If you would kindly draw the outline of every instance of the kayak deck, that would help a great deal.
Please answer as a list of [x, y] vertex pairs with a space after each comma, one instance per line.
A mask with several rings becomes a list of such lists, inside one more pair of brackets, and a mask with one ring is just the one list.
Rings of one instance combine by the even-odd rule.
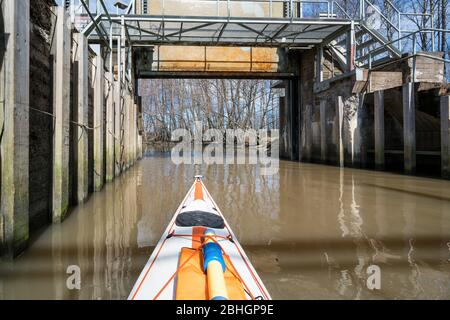
[[[260, 299], [267, 300], [272, 299], [219, 209], [204, 185], [200, 177], [196, 177], [196, 180], [183, 200], [162, 236], [129, 295], [128, 300], [174, 300], [178, 297], [180, 299], [201, 299], [199, 294], [188, 294], [194, 290], [204, 290], [199, 287], [206, 282], [200, 278], [205, 275], [198, 271], [194, 272], [192, 270], [194, 264], [192, 260], [198, 260], [201, 253], [202, 236], [205, 229], [214, 230], [216, 237], [215, 242], [221, 247], [227, 262], [227, 269], [232, 273], [227, 276], [227, 284], [232, 292], [238, 281], [242, 286], [243, 294], [230, 295], [230, 299], [237, 299], [241, 297], [247, 299]], [[182, 279], [180, 273], [189, 268], [189, 273]], [[190, 257], [182, 259], [182, 252]], [[195, 279], [195, 275], [196, 273], [199, 279]]]

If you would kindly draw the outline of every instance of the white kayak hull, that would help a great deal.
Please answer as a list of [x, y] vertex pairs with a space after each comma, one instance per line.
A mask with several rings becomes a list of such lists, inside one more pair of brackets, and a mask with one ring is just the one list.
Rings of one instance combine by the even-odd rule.
[[[247, 299], [255, 299], [270, 300], [271, 298], [263, 283], [236, 238], [230, 227], [201, 180], [198, 177], [181, 203], [146, 264], [127, 299], [132, 300], [176, 300], [177, 273], [179, 269], [180, 252], [184, 248], [189, 248], [193, 246], [193, 234], [195, 226], [179, 226], [177, 219], [181, 214], [198, 210], [219, 216], [223, 219], [224, 228], [212, 228], [218, 237], [218, 242], [232, 263], [245, 287], [245, 295]], [[196, 183], [200, 183], [203, 196], [202, 201], [195, 198]]]

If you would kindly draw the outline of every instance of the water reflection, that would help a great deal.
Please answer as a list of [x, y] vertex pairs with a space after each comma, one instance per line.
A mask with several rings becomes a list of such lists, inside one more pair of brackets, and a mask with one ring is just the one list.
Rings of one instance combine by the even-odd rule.
[[[63, 299], [122, 299], [126, 297], [172, 215], [191, 184], [195, 173], [202, 173], [209, 190], [222, 210], [274, 298], [299, 299], [359, 299], [450, 298], [450, 182], [289, 162], [281, 162], [279, 174], [274, 176], [261, 176], [257, 165], [215, 165], [193, 166], [173, 165], [167, 155], [152, 154], [112, 183], [106, 185], [103, 191], [91, 196], [85, 204], [76, 208], [62, 225], [51, 226], [36, 237], [28, 251], [13, 263], [0, 262], [0, 299], [36, 298]], [[381, 291], [371, 291], [366, 287], [367, 267], [377, 264], [382, 272]], [[68, 290], [66, 286], [68, 265], [78, 265], [81, 269], [81, 290]]]

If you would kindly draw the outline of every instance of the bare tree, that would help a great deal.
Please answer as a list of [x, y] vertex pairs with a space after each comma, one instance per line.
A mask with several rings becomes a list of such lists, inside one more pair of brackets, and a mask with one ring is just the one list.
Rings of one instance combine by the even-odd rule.
[[219, 79], [215, 80], [197, 79], [188, 80], [184, 79], [173, 79], [169, 80], [151, 80], [141, 81], [140, 87], [143, 94], [143, 106], [145, 125], [147, 136], [150, 141], [170, 141], [171, 133], [174, 129], [183, 128], [193, 130], [194, 121], [202, 121], [205, 128], [229, 129], [244, 129], [277, 128], [278, 122], [277, 113], [273, 111], [278, 108], [277, 101], [274, 97], [271, 81], [261, 80], [229, 80]]

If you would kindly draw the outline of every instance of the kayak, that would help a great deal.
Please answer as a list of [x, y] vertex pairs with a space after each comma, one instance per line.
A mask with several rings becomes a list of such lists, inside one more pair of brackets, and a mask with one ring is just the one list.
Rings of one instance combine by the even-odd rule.
[[202, 176], [196, 176], [193, 184], [184, 198], [155, 248], [129, 295], [128, 300], [271, 300], [270, 295], [235, 236], [226, 220], [203, 183]]

